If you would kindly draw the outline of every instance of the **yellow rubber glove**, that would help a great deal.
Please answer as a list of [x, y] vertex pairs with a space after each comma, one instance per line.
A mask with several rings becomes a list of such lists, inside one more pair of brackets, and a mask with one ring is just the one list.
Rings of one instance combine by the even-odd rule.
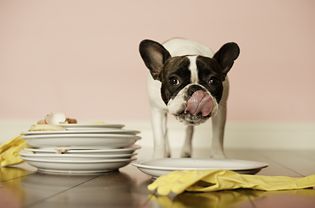
[[195, 183], [208, 175], [210, 173], [207, 171], [174, 171], [166, 175], [161, 176], [154, 181], [153, 183], [148, 186], [148, 188], [151, 192], [156, 193], [159, 195], [165, 196], [171, 194], [177, 195], [178, 194], [184, 192], [187, 188], [191, 186]]
[[168, 207], [175, 208], [179, 208], [196, 207], [205, 208], [209, 207], [213, 208], [232, 207], [238, 207], [237, 204], [242, 202], [247, 201], [249, 196], [252, 198], [257, 198], [268, 192], [243, 190], [239, 191], [221, 191], [209, 193], [198, 193], [186, 192], [181, 194], [174, 198], [171, 198], [167, 196], [161, 196], [151, 195], [150, 200], [155, 204], [159, 204], [155, 207], [168, 208]]
[[158, 179], [148, 186], [148, 189], [158, 195], [169, 196], [173, 197], [185, 191], [200, 192], [204, 192], [224, 190], [231, 190], [241, 188], [269, 191], [280, 190], [301, 189], [315, 186], [315, 175], [311, 175], [306, 177], [296, 178], [284, 176], [267, 176], [253, 175], [239, 174], [233, 171], [221, 170], [209, 170], [195, 171], [175, 171], [160, 177]]
[[0, 146], [0, 155], [1, 153], [0, 160], [0, 167], [4, 167], [10, 165], [17, 164], [23, 161], [19, 154], [20, 151], [27, 146], [26, 142], [20, 137], [22, 136], [18, 136], [8, 141]]
[[219, 208], [242, 207], [253, 207], [249, 205], [250, 201], [254, 201], [258, 199], [262, 199], [270, 197], [274, 198], [286, 196], [292, 196], [304, 199], [305, 200], [314, 200], [314, 190], [312, 189], [289, 190], [285, 191], [262, 191], [247, 189], [238, 189], [236, 190], [226, 191], [204, 192], [185, 192], [173, 198], [166, 196], [149, 195], [149, 199], [151, 202], [152, 207], [167, 208], [206, 208]]

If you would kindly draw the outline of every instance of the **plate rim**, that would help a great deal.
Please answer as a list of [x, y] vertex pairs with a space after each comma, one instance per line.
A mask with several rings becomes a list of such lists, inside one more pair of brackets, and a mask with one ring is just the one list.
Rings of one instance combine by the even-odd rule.
[[[70, 146], [68, 150], [67, 148], [67, 152], [74, 152], [78, 151], [80, 152], [84, 151], [88, 152], [88, 151], [96, 153], [99, 152], [112, 152], [129, 151], [134, 151], [142, 148], [140, 147], [142, 146], [135, 144], [129, 147], [124, 148], [108, 149], [71, 149], [71, 147]], [[56, 150], [52, 148], [25, 148], [23, 149], [29, 151], [46, 152], [56, 152]], [[39, 151], [41, 150], [43, 150], [45, 151]], [[48, 150], [49, 151], [46, 151], [44, 150]]]
[[114, 159], [114, 157], [117, 157], [117, 159], [123, 157], [128, 157], [132, 158], [132, 157], [137, 155], [137, 153], [125, 154], [107, 155], [95, 154], [91, 155], [87, 154], [54, 154], [56, 153], [50, 154], [32, 153], [26, 153], [22, 150], [20, 153], [21, 156], [28, 157], [41, 157], [45, 158], [50, 157], [67, 158], [74, 158], [78, 157], [83, 158], [110, 158]]
[[54, 163], [63, 163], [67, 164], [71, 163], [74, 164], [95, 163], [107, 163], [124, 162], [131, 162], [136, 160], [138, 158], [134, 158], [118, 159], [114, 159], [96, 160], [83, 160], [85, 161], [77, 160], [76, 161], [70, 160], [50, 160], [40, 159], [26, 158], [22, 156], [20, 157], [27, 162], [29, 161], [33, 162], [37, 162]]
[[42, 134], [44, 135], [22, 135], [21, 137], [24, 139], [44, 139], [51, 138], [55, 139], [62, 138], [71, 138], [75, 137], [80, 138], [84, 138], [88, 137], [93, 138], [110, 139], [114, 138], [131, 139], [137, 139], [137, 140], [141, 139], [141, 136], [136, 135], [120, 134], [52, 134], [46, 135]]
[[117, 124], [119, 123], [115, 124], [85, 124], [79, 123], [81, 124], [76, 123], [78, 124], [58, 124], [57, 126], [65, 127], [66, 129], [66, 127], [77, 128], [113, 128], [117, 129], [125, 127], [125, 125], [123, 124]]
[[37, 168], [37, 171], [41, 173], [47, 174], [66, 175], [81, 175], [98, 174], [107, 173], [117, 170], [115, 169], [106, 169], [102, 170], [98, 169], [90, 170], [86, 171], [82, 170], [63, 170], [53, 169]]
[[[241, 161], [248, 161], [262, 164], [257, 167], [249, 168], [214, 168], [206, 167], [202, 168], [190, 167], [166, 167], [158, 166], [146, 165], [142, 163], [155, 161], [156, 160], [151, 160], [142, 162], [138, 161], [130, 163], [135, 167], [140, 168], [152, 170], [163, 170], [167, 171], [184, 170], [213, 170], [217, 169], [224, 170], [249, 170], [260, 169], [265, 168], [269, 166], [269, 164], [264, 162], [247, 160], [232, 159], [228, 159], [228, 160]], [[171, 158], [167, 159], [155, 159], [158, 160], [163, 160], [176, 159], [180, 159], [184, 160], [186, 158]], [[205, 161], [210, 159], [202, 159], [196, 158], [197, 159], [192, 158], [192, 159], [197, 160], [201, 160]], [[212, 160], [221, 160], [219, 159], [211, 159]]]
[[138, 130], [119, 129], [110, 129], [112, 130], [107, 129], [107, 131], [102, 129], [96, 129], [98, 130], [92, 129], [84, 130], [67, 130], [49, 131], [30, 131], [22, 132], [21, 135], [44, 135], [53, 134], [51, 135], [58, 134], [102, 134], [100, 133], [107, 134], [111, 134], [109, 133], [115, 134], [120, 133], [125, 134], [129, 134], [129, 131], [131, 135], [136, 134], [142, 133]]

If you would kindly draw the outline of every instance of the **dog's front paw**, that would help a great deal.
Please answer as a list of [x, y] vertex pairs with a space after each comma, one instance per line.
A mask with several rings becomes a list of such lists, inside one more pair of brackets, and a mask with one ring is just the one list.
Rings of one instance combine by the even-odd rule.
[[171, 156], [170, 152], [154, 152], [153, 157], [155, 159], [168, 158], [172, 157]]
[[217, 159], [226, 159], [226, 157], [224, 153], [222, 152], [213, 152], [210, 154], [210, 158]]
[[180, 156], [182, 157], [180, 158], [191, 158], [191, 152], [189, 151], [182, 151]]
[[184, 145], [182, 149], [181, 148], [181, 152], [180, 157], [183, 158], [191, 158], [192, 156], [192, 149], [191, 145]]

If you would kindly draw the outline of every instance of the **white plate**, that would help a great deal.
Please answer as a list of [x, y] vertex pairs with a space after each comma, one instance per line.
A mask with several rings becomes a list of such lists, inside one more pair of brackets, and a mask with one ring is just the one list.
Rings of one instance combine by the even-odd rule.
[[22, 135], [22, 138], [26, 140], [29, 145], [33, 147], [70, 147], [73, 149], [101, 149], [120, 148], [127, 147], [133, 145], [141, 137], [132, 135], [102, 134], [52, 134], [50, 135]]
[[128, 159], [129, 157], [129, 159], [136, 155], [136, 153], [131, 154], [127, 154], [103, 155], [98, 155], [94, 154], [90, 155], [86, 154], [65, 154], [45, 153], [35, 153], [24, 150], [22, 150], [19, 154], [25, 158], [34, 158], [52, 160], [70, 160], [68, 159], [75, 160], [89, 160], [108, 159], [124, 159], [122, 158]]
[[222, 170], [233, 170], [241, 173], [254, 174], [261, 170], [263, 168], [267, 167], [268, 165], [267, 163], [252, 161], [243, 160], [223, 159], [204, 159], [182, 158], [170, 158], [166, 159], [161, 159], [144, 162], [133, 163], [133, 165], [139, 168], [143, 172], [154, 177], [157, 177], [168, 173], [172, 171], [179, 170], [213, 170], [217, 169]]
[[116, 170], [127, 165], [132, 161], [136, 159], [135, 158], [129, 159], [116, 159], [98, 160], [82, 161], [66, 160], [62, 161], [58, 160], [36, 159], [32, 158], [22, 157], [26, 162], [35, 167], [38, 168], [38, 171], [43, 172], [57, 171], [63, 173], [77, 172], [77, 173], [89, 171], [89, 173], [92, 173], [107, 172]]
[[72, 130], [53, 131], [31, 131], [23, 132], [22, 135], [40, 135], [57, 134], [120, 134], [135, 135], [139, 133], [140, 133], [140, 131], [134, 130], [116, 129], [70, 129]]
[[[80, 154], [99, 155], [107, 155], [126, 154], [131, 154], [135, 152], [135, 150], [140, 149], [140, 146], [136, 145], [133, 145], [133, 146], [125, 148], [113, 149], [86, 149], [88, 148], [77, 150], [79, 149], [62, 148], [62, 150], [64, 150], [63, 154]], [[40, 149], [32, 148], [25, 148], [26, 151], [30, 151], [36, 153], [44, 153], [57, 154], [61, 152], [57, 149], [59, 148], [51, 147], [49, 148], [38, 148]]]
[[120, 129], [124, 127], [124, 125], [122, 124], [62, 124], [58, 125], [61, 126], [67, 129], [88, 129], [107, 128], [111, 128]]
[[38, 169], [37, 171], [45, 174], [62, 175], [97, 175], [113, 171], [116, 171], [114, 170], [92, 170], [88, 171], [72, 170], [63, 170], [45, 169]]

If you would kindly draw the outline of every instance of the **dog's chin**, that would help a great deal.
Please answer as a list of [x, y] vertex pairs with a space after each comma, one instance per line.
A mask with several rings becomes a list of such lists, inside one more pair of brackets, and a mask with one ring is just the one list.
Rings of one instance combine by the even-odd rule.
[[183, 123], [187, 125], [198, 125], [203, 123], [209, 119], [211, 115], [211, 114], [207, 116], [202, 116], [201, 113], [196, 115], [193, 115], [189, 113], [183, 113], [185, 112], [174, 115], [176, 118], [178, 120]]

